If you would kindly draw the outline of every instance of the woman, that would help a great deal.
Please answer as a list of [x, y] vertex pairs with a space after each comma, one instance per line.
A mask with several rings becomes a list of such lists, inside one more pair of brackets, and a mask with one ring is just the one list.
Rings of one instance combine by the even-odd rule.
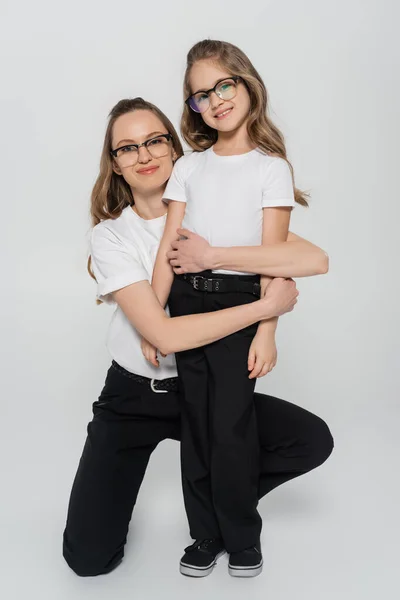
[[[93, 406], [94, 417], [88, 426], [88, 435], [71, 494], [64, 540], [63, 551], [66, 561], [78, 575], [95, 575], [111, 571], [122, 559], [130, 518], [151, 453], [164, 438], [180, 439], [178, 383], [173, 352], [205, 345], [268, 317], [276, 316], [292, 310], [298, 293], [292, 281], [277, 278], [269, 285], [265, 298], [252, 303], [205, 315], [194, 315], [171, 319], [166, 316], [150, 286], [153, 266], [164, 227], [166, 212], [162, 197], [175, 160], [183, 154], [178, 137], [171, 123], [158, 108], [140, 99], [120, 101], [111, 112], [103, 149], [99, 176], [92, 194], [92, 219], [94, 227], [91, 245], [92, 266], [98, 285], [98, 298], [103, 301], [114, 300], [117, 304], [110, 328], [108, 348], [113, 359], [102, 393]], [[321, 419], [294, 405], [272, 397], [255, 394], [255, 400], [261, 451], [259, 498], [279, 485], [322, 464], [331, 453], [333, 442], [328, 427]], [[293, 251], [284, 257], [281, 276], [304, 274], [304, 256], [308, 257], [315, 273], [326, 270], [324, 252], [295, 237]], [[259, 248], [248, 250], [232, 268], [251, 271], [260, 264]], [[141, 335], [164, 353], [155, 366], [146, 361], [141, 350]], [[264, 263], [268, 265], [269, 248], [262, 248], [265, 255]], [[277, 255], [272, 253], [271, 261], [278, 265]], [[258, 270], [268, 275], [265, 265]], [[204, 546], [205, 562], [210, 558]]]

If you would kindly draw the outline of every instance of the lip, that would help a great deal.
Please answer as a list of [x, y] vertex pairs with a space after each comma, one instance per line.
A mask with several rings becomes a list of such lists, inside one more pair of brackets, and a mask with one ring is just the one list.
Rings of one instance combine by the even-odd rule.
[[143, 175], [151, 175], [160, 167], [156, 166], [150, 166], [152, 167], [148, 167], [141, 169], [137, 170], [137, 173]]
[[[215, 113], [214, 118], [221, 120], [227, 118], [231, 113], [233, 109], [233, 107], [228, 107]], [[223, 115], [226, 111], [230, 111], [226, 113], [228, 114]], [[222, 115], [224, 116], [221, 116]]]

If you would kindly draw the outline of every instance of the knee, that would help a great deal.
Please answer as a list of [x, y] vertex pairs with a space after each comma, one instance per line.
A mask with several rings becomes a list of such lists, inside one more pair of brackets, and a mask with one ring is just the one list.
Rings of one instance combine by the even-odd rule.
[[81, 577], [92, 577], [109, 573], [113, 570], [121, 563], [123, 556], [123, 551], [112, 557], [112, 559], [99, 555], [97, 551], [93, 549], [77, 548], [72, 549], [65, 536], [64, 535], [63, 550], [63, 556], [66, 562], [75, 574]]
[[316, 416], [315, 426], [313, 440], [312, 438], [314, 468], [315, 468], [321, 465], [328, 459], [332, 452], [334, 447], [334, 439], [328, 426], [324, 420]]

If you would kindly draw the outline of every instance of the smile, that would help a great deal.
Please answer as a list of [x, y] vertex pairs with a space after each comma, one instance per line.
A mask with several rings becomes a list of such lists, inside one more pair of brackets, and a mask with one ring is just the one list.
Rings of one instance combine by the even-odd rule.
[[218, 119], [222, 119], [229, 115], [233, 109], [234, 108], [229, 108], [223, 112], [215, 115], [215, 118]]
[[154, 173], [159, 167], [157, 166], [153, 166], [151, 167], [145, 168], [137, 171], [138, 174], [143, 175], [150, 175]]

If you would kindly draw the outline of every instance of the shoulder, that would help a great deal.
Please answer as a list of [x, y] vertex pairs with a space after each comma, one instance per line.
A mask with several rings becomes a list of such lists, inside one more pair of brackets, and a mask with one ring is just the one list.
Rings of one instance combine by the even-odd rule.
[[129, 234], [129, 230], [127, 222], [127, 211], [132, 209], [129, 206], [122, 211], [120, 216], [115, 219], [109, 219], [102, 221], [93, 228], [91, 234], [91, 246], [93, 251], [109, 248], [112, 246], [125, 246], [127, 238]]
[[288, 162], [283, 158], [279, 156], [271, 154], [264, 153], [263, 151], [257, 149], [256, 155], [257, 159], [262, 167], [266, 170], [270, 168], [280, 170], [278, 169], [282, 169], [289, 168]]
[[191, 151], [178, 159], [174, 166], [174, 170], [178, 172], [181, 176], [188, 177], [193, 170], [204, 160], [205, 156], [205, 152], [199, 152]]
[[288, 179], [288, 176], [291, 180], [291, 172], [289, 164], [284, 158], [277, 156], [268, 154], [258, 151], [256, 155], [260, 166], [260, 170], [263, 181], [278, 178]]

